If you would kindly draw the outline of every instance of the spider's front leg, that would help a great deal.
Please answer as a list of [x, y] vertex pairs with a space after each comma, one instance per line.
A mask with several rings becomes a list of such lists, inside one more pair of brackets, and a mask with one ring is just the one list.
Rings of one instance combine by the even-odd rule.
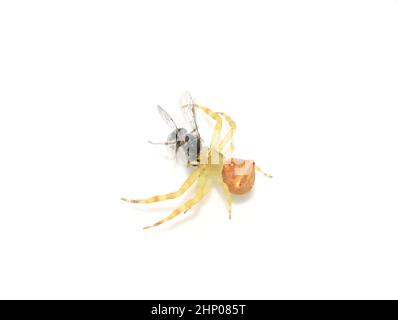
[[230, 143], [230, 147], [229, 154], [231, 157], [234, 150], [234, 146], [232, 140], [234, 134], [236, 130], [236, 124], [232, 119], [231, 117], [226, 114], [222, 112], [218, 112], [218, 114], [222, 115], [228, 123], [230, 127], [229, 131], [228, 132], [224, 137], [220, 143], [218, 148], [219, 150], [219, 152], [223, 152], [223, 150], [228, 143], [229, 141]]
[[[213, 132], [212, 146], [217, 152], [217, 159], [224, 159], [224, 155], [221, 154], [223, 150], [228, 143], [231, 142], [230, 150], [230, 154], [233, 154], [234, 147], [231, 140], [236, 130], [236, 125], [232, 118], [226, 114], [222, 112], [215, 112], [203, 106], [197, 105], [197, 107], [203, 111], [215, 120], [216, 120], [216, 125]], [[219, 172], [217, 179], [218, 183], [222, 186], [226, 199], [229, 213], [229, 218], [231, 218], [231, 208], [232, 204], [231, 195], [229, 189], [227, 185], [223, 180], [221, 173], [222, 169], [220, 167]], [[228, 132], [223, 138], [220, 143], [218, 142], [220, 137], [222, 125], [222, 120], [220, 116], [222, 116], [228, 123], [230, 127]], [[217, 166], [220, 161], [216, 161]], [[213, 155], [209, 158], [213, 159]], [[211, 163], [214, 164], [213, 160]], [[221, 157], [218, 155], [223, 155]], [[214, 155], [214, 152], [211, 153]]]
[[145, 199], [141, 200], [130, 200], [125, 198], [121, 198], [121, 200], [132, 203], [150, 203], [162, 201], [170, 199], [174, 199], [180, 196], [190, 188], [195, 181], [203, 172], [205, 168], [204, 167], [200, 167], [195, 170], [192, 173], [186, 180], [183, 184], [178, 191], [162, 195], [159, 195]]
[[218, 146], [221, 132], [222, 130], [222, 118], [215, 112], [206, 107], [200, 105], [196, 105], [196, 107], [200, 109], [216, 121], [215, 127], [214, 127], [210, 149], [215, 147]]

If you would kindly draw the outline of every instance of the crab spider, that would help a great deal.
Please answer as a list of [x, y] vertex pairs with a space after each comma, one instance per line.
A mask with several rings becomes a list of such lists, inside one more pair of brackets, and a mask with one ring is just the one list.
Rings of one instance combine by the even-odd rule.
[[[204, 148], [199, 155], [198, 163], [197, 167], [186, 180], [177, 191], [140, 200], [131, 200], [124, 198], [121, 200], [132, 203], [152, 203], [177, 198], [184, 194], [196, 181], [197, 183], [195, 193], [193, 197], [174, 210], [172, 213], [150, 226], [144, 227], [145, 230], [162, 224], [174, 218], [180, 214], [187, 211], [203, 199], [211, 189], [213, 179], [221, 185], [224, 191], [229, 213], [229, 218], [231, 218], [231, 193], [236, 194], [244, 194], [250, 192], [255, 182], [255, 171], [259, 171], [268, 177], [272, 177], [265, 173], [257, 166], [253, 160], [243, 160], [232, 158], [226, 160], [223, 151], [230, 142], [230, 153], [232, 154], [234, 147], [232, 143], [232, 139], [236, 129], [236, 125], [232, 118], [224, 113], [220, 112], [215, 112], [206, 107], [199, 105], [195, 105], [195, 108], [199, 109], [212, 118], [215, 122], [210, 147]], [[221, 134], [223, 119], [223, 117], [230, 127], [227, 133], [221, 140]]]

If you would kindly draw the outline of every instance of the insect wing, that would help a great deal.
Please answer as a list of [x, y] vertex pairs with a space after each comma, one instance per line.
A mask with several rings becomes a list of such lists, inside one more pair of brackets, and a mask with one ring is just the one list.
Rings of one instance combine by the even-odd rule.
[[163, 120], [173, 129], [177, 129], [177, 126], [172, 118], [162, 107], [158, 105], [158, 111]]
[[185, 120], [189, 126], [189, 130], [198, 137], [199, 137], [199, 133], [196, 120], [195, 107], [192, 97], [189, 92], [184, 92], [180, 100], [180, 104], [183, 115]]

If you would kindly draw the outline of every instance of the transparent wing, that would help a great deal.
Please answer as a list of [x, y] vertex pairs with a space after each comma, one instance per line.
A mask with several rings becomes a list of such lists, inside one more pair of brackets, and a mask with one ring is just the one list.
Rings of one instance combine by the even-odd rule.
[[187, 92], [184, 92], [180, 100], [180, 104], [183, 116], [185, 121], [189, 127], [188, 129], [194, 134], [199, 137], [199, 133], [197, 125], [195, 110], [195, 106], [194, 102], [190, 93], [186, 91]]
[[177, 126], [172, 118], [162, 107], [158, 105], [158, 111], [163, 120], [173, 129], [177, 129]]

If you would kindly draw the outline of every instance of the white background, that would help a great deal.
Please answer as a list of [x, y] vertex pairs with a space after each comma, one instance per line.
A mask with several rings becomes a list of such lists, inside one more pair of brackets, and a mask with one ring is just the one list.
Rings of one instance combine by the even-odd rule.
[[[398, 298], [398, 185], [397, 120], [398, 94], [398, 0], [277, 1], [171, 1], [3, 1], [0, 7], [0, 298], [68, 298], [177, 299], [222, 298], [226, 299], [333, 298]], [[120, 196], [139, 198], [176, 190], [189, 173], [184, 167], [164, 158], [165, 149], [147, 144], [147, 139], [163, 140], [169, 131], [156, 112], [157, 103], [176, 113], [180, 95], [185, 90], [191, 91], [197, 102], [231, 115], [238, 125], [235, 141], [237, 158], [253, 159], [275, 178], [271, 180], [258, 175], [255, 190], [248, 197], [234, 198], [233, 219], [229, 222], [224, 200], [217, 189], [195, 209], [157, 229], [143, 231], [142, 227], [161, 219], [186, 198], [150, 206], [121, 203]], [[211, 132], [211, 122], [201, 118], [201, 130]]]

